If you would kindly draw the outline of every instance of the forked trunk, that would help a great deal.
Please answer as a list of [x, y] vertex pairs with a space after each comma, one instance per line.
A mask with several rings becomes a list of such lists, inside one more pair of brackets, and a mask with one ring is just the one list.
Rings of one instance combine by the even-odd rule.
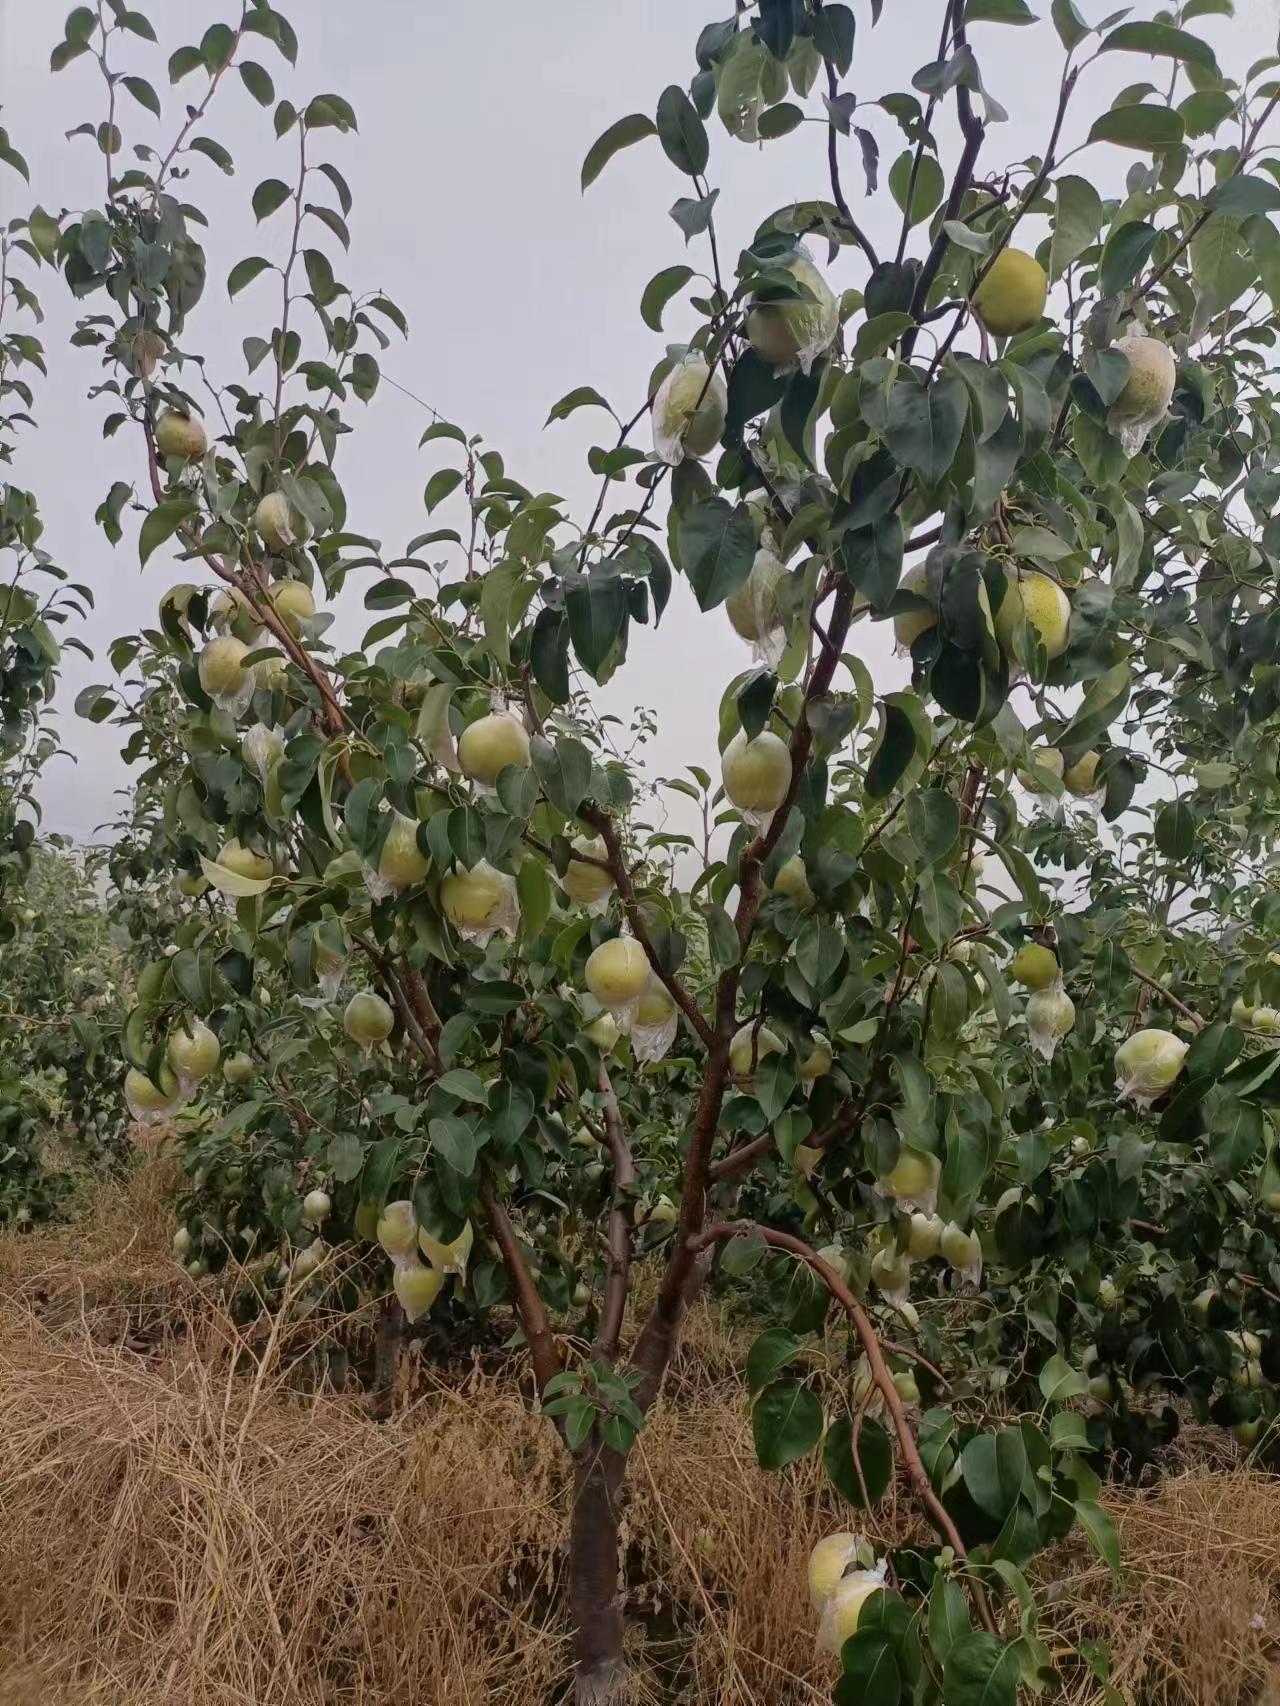
[[569, 1578], [574, 1647], [576, 1706], [622, 1706], [629, 1692], [623, 1651], [623, 1608], [619, 1577], [619, 1499], [624, 1473], [624, 1459], [595, 1443], [575, 1466], [570, 1536]]

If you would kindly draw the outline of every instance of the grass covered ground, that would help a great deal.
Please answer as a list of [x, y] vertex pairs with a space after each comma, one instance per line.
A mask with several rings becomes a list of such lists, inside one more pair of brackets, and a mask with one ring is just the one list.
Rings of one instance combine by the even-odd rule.
[[[315, 1392], [314, 1321], [236, 1328], [212, 1282], [193, 1287], [170, 1257], [172, 1179], [164, 1160], [150, 1157], [123, 1187], [99, 1190], [75, 1225], [0, 1243], [0, 1706], [546, 1706], [560, 1698], [569, 1663], [560, 1600], [566, 1520], [563, 1460], [529, 1403], [518, 1365], [488, 1356], [438, 1372], [415, 1356], [405, 1363], [392, 1419], [374, 1423], [359, 1388]], [[815, 1656], [804, 1561], [819, 1534], [859, 1522], [837, 1506], [813, 1463], [774, 1477], [756, 1468], [738, 1368], [741, 1335], [710, 1302], [698, 1308], [667, 1396], [642, 1439], [627, 1520], [629, 1611], [638, 1700], [712, 1706], [798, 1706], [830, 1700], [830, 1663]], [[1041, 1579], [1053, 1584], [1049, 1643], [1059, 1652], [1081, 1637], [1111, 1642], [1115, 1685], [1133, 1706], [1280, 1706], [1280, 1482], [1244, 1469], [1216, 1436], [1190, 1434], [1158, 1487], [1110, 1496], [1126, 1567], [1118, 1585], [1090, 1553], [1073, 1546], [1051, 1556]], [[911, 1536], [909, 1501], [890, 1493], [867, 1530], [882, 1544]], [[1070, 1696], [1076, 1706], [1101, 1698], [1081, 1675]]]

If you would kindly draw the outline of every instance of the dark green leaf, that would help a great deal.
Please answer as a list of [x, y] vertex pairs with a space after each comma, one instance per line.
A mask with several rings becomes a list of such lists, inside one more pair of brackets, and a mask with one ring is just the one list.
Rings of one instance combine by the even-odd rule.
[[716, 496], [699, 501], [680, 519], [678, 531], [680, 562], [703, 612], [713, 609], [744, 584], [750, 573], [757, 547], [754, 523], [746, 504], [731, 505], [723, 498]]
[[927, 486], [936, 485], [949, 470], [958, 449], [968, 409], [968, 391], [958, 373], [949, 369], [928, 386], [906, 379], [895, 385], [889, 397], [886, 436], [889, 448], [902, 466], [916, 471]]
[[[858, 1462], [853, 1457], [853, 1424], [848, 1416], [840, 1416], [832, 1423], [825, 1437], [823, 1455], [828, 1477], [844, 1499], [856, 1509], [867, 1509], [877, 1504], [887, 1489], [893, 1473], [893, 1455], [890, 1437], [881, 1423], [873, 1418], [864, 1419], [858, 1436]], [[861, 1480], [858, 1473], [859, 1463], [862, 1471]]]
[[797, 1357], [801, 1349], [801, 1340], [783, 1328], [774, 1327], [767, 1330], [755, 1339], [746, 1355], [746, 1374], [748, 1389], [753, 1396], [764, 1388], [791, 1362]]
[[1114, 107], [1096, 119], [1089, 133], [1088, 142], [1103, 141], [1145, 152], [1158, 152], [1177, 146], [1183, 139], [1182, 119], [1171, 108], [1142, 104], [1131, 104]]
[[943, 1696], [948, 1706], [1017, 1706], [1020, 1665], [1017, 1646], [1003, 1643], [989, 1633], [973, 1632], [960, 1637], [952, 1647], [945, 1662], [943, 1678]]
[[662, 329], [662, 315], [667, 304], [693, 276], [693, 269], [683, 265], [676, 265], [662, 270], [650, 280], [641, 298], [640, 311], [643, 322], [652, 330], [659, 333]]
[[752, 1410], [752, 1427], [758, 1463], [767, 1471], [779, 1470], [803, 1457], [816, 1445], [822, 1434], [823, 1414], [820, 1402], [809, 1388], [795, 1381], [779, 1381], [766, 1388], [757, 1399]]
[[657, 127], [646, 115], [635, 113], [621, 119], [607, 129], [592, 146], [584, 160], [581, 172], [581, 187], [584, 191], [599, 175], [603, 168], [614, 155], [622, 149], [657, 133]]
[[1153, 22], [1131, 22], [1122, 24], [1102, 40], [1100, 51], [1129, 51], [1155, 56], [1171, 57], [1185, 63], [1198, 65], [1211, 72], [1217, 72], [1216, 60], [1208, 43], [1188, 32], [1165, 23]]
[[700, 175], [706, 168], [709, 156], [709, 145], [705, 128], [687, 94], [677, 85], [669, 85], [659, 97], [656, 114], [656, 129], [663, 151], [678, 170], [690, 176]]

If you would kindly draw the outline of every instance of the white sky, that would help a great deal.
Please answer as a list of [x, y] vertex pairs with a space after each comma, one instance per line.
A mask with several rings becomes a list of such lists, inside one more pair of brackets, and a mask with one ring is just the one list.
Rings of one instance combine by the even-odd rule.
[[[588, 410], [542, 431], [549, 405], [577, 384], [595, 385], [624, 417], [634, 411], [662, 345], [637, 314], [642, 288], [662, 266], [706, 263], [705, 238], [686, 245], [666, 209], [690, 187], [651, 139], [617, 156], [585, 196], [578, 189], [582, 155], [605, 127], [631, 110], [651, 113], [665, 83], [688, 84], [698, 28], [729, 10], [728, 0], [477, 0], [458, 8], [433, 0], [285, 0], [302, 48], [293, 72], [266, 43], [252, 51], [295, 103], [332, 88], [353, 102], [360, 134], [323, 133], [326, 153], [354, 189], [351, 261], [334, 254], [339, 276], [360, 289], [383, 288], [408, 314], [411, 340], [387, 351], [383, 371], [503, 452], [509, 472], [532, 488], [559, 491], [584, 523], [597, 491], [584, 459], [589, 444], [614, 442], [607, 416]], [[93, 585], [98, 605], [82, 637], [100, 656], [94, 664], [68, 653], [60, 696], [62, 736], [80, 762], [55, 764], [43, 785], [48, 826], [85, 839], [116, 811], [112, 792], [128, 784], [116, 728], [76, 720], [71, 703], [81, 685], [112, 679], [104, 652], [112, 638], [151, 621], [166, 585], [195, 575], [160, 552], [140, 574], [132, 532], [112, 551], [92, 517], [114, 478], [144, 479], [135, 435], [100, 438], [109, 400], [85, 402], [99, 375], [96, 353], [66, 348], [76, 308], [48, 268], [38, 278], [52, 378], [36, 392], [40, 430], [24, 440], [13, 477], [36, 491], [46, 522], [45, 545], [72, 576]], [[278, 277], [266, 275], [229, 304], [225, 276], [245, 254], [280, 255], [287, 214], [255, 228], [248, 199], [262, 177], [291, 175], [293, 146], [275, 141], [270, 118], [233, 79], [217, 94], [206, 129], [232, 150], [234, 178], [195, 157], [190, 195], [208, 214], [209, 287], [183, 341], [204, 353], [218, 382], [243, 380], [240, 338], [268, 334], [278, 315]], [[0, 0], [0, 105], [13, 142], [31, 164], [31, 188], [0, 168], [0, 220], [31, 210], [97, 205], [103, 162], [90, 141], [64, 132], [103, 113], [103, 85], [86, 59], [55, 77], [47, 66], [67, 6], [48, 0]], [[703, 618], [679, 578], [660, 632], [633, 628], [629, 661], [602, 696], [607, 709], [625, 716], [636, 702], [657, 709], [661, 730], [649, 761], [656, 774], [714, 760], [717, 706], [725, 684], [749, 659], [720, 611]], [[386, 384], [367, 411], [351, 405], [358, 431], [339, 453], [351, 529], [380, 538], [393, 556], [414, 533], [459, 520], [449, 504], [427, 520], [420, 494], [446, 446], [416, 447], [428, 417]], [[810, 124], [757, 150], [730, 139], [714, 119], [709, 126], [722, 258], [729, 269], [761, 218], [789, 200], [827, 194], [824, 127]], [[1010, 123], [991, 129], [979, 166], [986, 173], [1045, 148], [1062, 56], [1048, 23], [1025, 29], [979, 24], [970, 33], [987, 88], [1009, 109]], [[226, 0], [140, 0], [162, 39], [157, 47], [130, 38], [128, 69], [149, 78], [167, 105], [163, 124], [122, 95], [126, 141], [169, 145], [200, 75], [169, 91], [167, 55], [237, 8]], [[872, 31], [866, 0], [854, 0], [860, 30], [849, 87], [862, 98], [903, 88], [935, 49], [941, 0], [886, 0], [883, 22]], [[881, 139], [881, 193], [865, 204], [857, 139], [841, 139], [845, 191], [879, 249], [893, 248], [898, 217], [882, 180], [905, 139], [888, 115], [868, 107], [857, 115]], [[1275, 48], [1276, 12], [1270, 0], [1238, 0], [1239, 18], [1196, 21], [1233, 75]], [[1063, 141], [1074, 144], [1121, 86], [1149, 78], [1166, 87], [1169, 65], [1115, 53], [1085, 73]], [[856, 628], [854, 641], [881, 684], [904, 676], [886, 624]], [[1136, 155], [1095, 145], [1069, 166], [1115, 194]], [[363, 579], [338, 608], [338, 633], [349, 640], [364, 629]], [[850, 248], [831, 275], [837, 289], [863, 284], [866, 263]], [[666, 330], [674, 340], [693, 329], [691, 311], [673, 303]], [[313, 245], [337, 249], [313, 222]], [[924, 227], [908, 250], [924, 254]]]

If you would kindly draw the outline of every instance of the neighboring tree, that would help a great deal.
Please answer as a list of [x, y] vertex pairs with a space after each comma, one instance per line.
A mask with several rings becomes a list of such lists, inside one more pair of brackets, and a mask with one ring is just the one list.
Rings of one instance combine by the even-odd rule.
[[[94, 603], [89, 587], [73, 582], [41, 545], [43, 526], [33, 493], [0, 479], [0, 962], [5, 970], [0, 996], [0, 1224], [32, 1224], [53, 1214], [66, 1198], [70, 1174], [45, 1167], [46, 1145], [57, 1136], [95, 1161], [118, 1144], [122, 1122], [110, 1064], [116, 1040], [104, 1052], [101, 1021], [74, 1010], [92, 995], [101, 964], [71, 976], [67, 951], [84, 962], [105, 925], [80, 863], [68, 855], [62, 837], [40, 838], [39, 784], [46, 768], [64, 753], [54, 726], [52, 704], [60, 660], [58, 632]], [[26, 281], [33, 269], [54, 256], [58, 233], [55, 221], [38, 207], [28, 219], [13, 219], [0, 232], [0, 472], [12, 463], [20, 429], [34, 427], [32, 376], [45, 371], [44, 346], [29, 328], [41, 320], [40, 304]], [[27, 181], [28, 165], [0, 125], [0, 168]], [[72, 636], [61, 643], [84, 651], [83, 643]]]
[[[587, 154], [584, 187], [621, 147], [653, 137], [686, 184], [672, 217], [710, 266], [666, 265], [641, 296], [649, 329], [687, 289], [695, 331], [666, 352], [591, 464], [601, 493], [584, 527], [455, 424], [434, 418], [423, 441], [451, 453], [424, 496], [461, 514], [389, 555], [349, 508], [335, 465], [402, 311], [345, 283], [350, 192], [325, 143], [356, 124], [340, 95], [278, 101], [262, 56], [295, 54], [285, 18], [258, 2], [170, 57], [170, 80], [196, 89], [171, 147], [123, 159], [122, 107], [163, 110], [152, 84], [123, 69], [154, 31], [121, 0], [73, 10], [53, 62], [98, 61], [107, 116], [81, 128], [105, 158], [105, 206], [62, 220], [56, 260], [87, 312], [75, 339], [102, 352], [108, 433], [130, 439], [145, 481], [114, 484], [98, 514], [113, 541], [136, 508], [142, 561], [171, 545], [196, 576], [164, 594], [158, 626], [112, 649], [131, 686], [87, 689], [81, 709], [120, 721], [146, 777], [137, 859], [179, 874], [187, 902], [168, 955], [144, 970], [125, 1038], [132, 1105], [164, 1117], [224, 1064], [230, 1109], [198, 1137], [178, 1250], [197, 1272], [226, 1268], [235, 1235], [313, 1286], [364, 1240], [359, 1277], [454, 1334], [513, 1304], [542, 1404], [574, 1461], [570, 1575], [579, 1700], [604, 1703], [625, 1691], [617, 1526], [630, 1449], [660, 1389], [688, 1305], [712, 1267], [774, 1317], [747, 1359], [759, 1461], [779, 1469], [821, 1444], [833, 1482], [855, 1509], [879, 1500], [899, 1464], [940, 1542], [894, 1554], [887, 1575], [840, 1541], [814, 1561], [825, 1643], [843, 1659], [838, 1699], [1006, 1706], [1055, 1675], [1023, 1566], [1077, 1521], [1114, 1564], [1098, 1475], [1116, 1460], [1137, 1471], [1176, 1426], [1171, 1394], [1259, 1439], [1274, 1425], [1278, 1342], [1256, 1333], [1280, 1281], [1272, 1105], [1280, 1057], [1258, 1041], [1275, 1024], [1277, 666], [1274, 408], [1265, 361], [1280, 303], [1270, 60], [1236, 85], [1187, 23], [1229, 0], [1191, 0], [1180, 15], [1086, 25], [1070, 0], [1051, 6], [1064, 59], [1042, 157], [1009, 167], [997, 154], [1001, 109], [978, 73], [984, 32], [1033, 21], [1025, 0], [943, 0], [936, 57], [876, 101], [842, 86], [881, 7], [766, 0], [700, 32], [693, 78], [611, 128]], [[702, 837], [657, 832], [589, 691], [624, 664], [631, 623], [662, 619], [674, 570], [756, 653], [721, 702], [722, 790], [703, 769], [663, 786], [701, 815]], [[283, 240], [230, 268], [227, 290], [261, 293], [243, 380], [213, 385], [192, 339], [206, 272], [193, 186], [231, 161], [206, 116], [232, 72], [273, 117], [292, 164], [251, 196]], [[815, 193], [732, 235], [717, 227], [708, 120], [752, 146], [816, 124]], [[1133, 151], [1124, 199], [1104, 199], [1061, 149], [1098, 57], [1156, 57], [1169, 83], [1128, 88], [1079, 146]], [[914, 665], [911, 688], [881, 695], [858, 655], [857, 624], [891, 620]], [[362, 576], [374, 622], [356, 649], [331, 644], [325, 599]], [[848, 1386], [804, 1351], [834, 1303], [863, 1362]], [[881, 257], [849, 202], [854, 174], [902, 210], [897, 244]], [[629, 1312], [640, 1263], [658, 1267], [644, 1319]], [[550, 412], [610, 407], [583, 384]], [[1018, 246], [1030, 214], [1049, 226], [1034, 255]], [[1081, 1654], [1108, 1700], [1105, 1653]]]

